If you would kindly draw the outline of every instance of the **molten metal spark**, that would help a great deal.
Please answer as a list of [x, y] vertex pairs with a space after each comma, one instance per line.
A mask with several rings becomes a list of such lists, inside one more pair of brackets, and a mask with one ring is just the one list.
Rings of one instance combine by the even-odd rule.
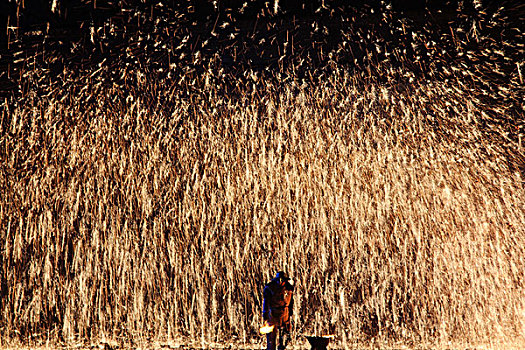
[[260, 329], [260, 333], [263, 334], [267, 334], [273, 331], [274, 327], [274, 325], [271, 325], [266, 322], [265, 323]]

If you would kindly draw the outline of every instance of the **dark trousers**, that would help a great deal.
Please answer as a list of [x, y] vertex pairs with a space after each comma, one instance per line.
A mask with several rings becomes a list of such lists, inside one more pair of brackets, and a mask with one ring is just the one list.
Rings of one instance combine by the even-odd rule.
[[287, 332], [283, 329], [279, 329], [278, 327], [274, 327], [273, 331], [267, 334], [267, 350], [276, 350], [278, 333], [279, 333], [279, 350], [284, 349], [285, 347], [285, 343], [284, 339]]

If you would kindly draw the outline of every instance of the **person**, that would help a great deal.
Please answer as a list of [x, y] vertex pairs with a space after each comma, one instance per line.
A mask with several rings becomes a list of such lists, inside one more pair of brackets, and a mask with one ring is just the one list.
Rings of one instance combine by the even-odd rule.
[[293, 296], [294, 286], [290, 283], [290, 279], [283, 271], [279, 271], [274, 279], [265, 285], [263, 292], [263, 320], [270, 325], [274, 326], [273, 330], [267, 334], [267, 350], [276, 350], [277, 338], [279, 332], [279, 350], [284, 350], [285, 346], [284, 335], [290, 333], [291, 327], [291, 317], [293, 313]]

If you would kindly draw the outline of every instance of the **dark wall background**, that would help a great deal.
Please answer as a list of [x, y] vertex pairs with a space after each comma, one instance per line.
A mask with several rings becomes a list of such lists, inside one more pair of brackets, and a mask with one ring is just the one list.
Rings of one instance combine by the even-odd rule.
[[[52, 12], [52, 0], [2, 0], [0, 4], [0, 40], [5, 42], [8, 17], [11, 26], [19, 27], [21, 31], [30, 30], [32, 26], [44, 23], [53, 26], [76, 26], [80, 20], [87, 20], [96, 19], [102, 12], [106, 14], [117, 11], [122, 7], [147, 7], [159, 1], [139, 0], [123, 0], [119, 1], [103, 0], [58, 0], [56, 10]], [[426, 8], [435, 9], [455, 10], [459, 8], [464, 11], [473, 10], [473, 0], [393, 0], [389, 1], [371, 0], [279, 0], [280, 15], [292, 14], [297, 15], [314, 13], [322, 5], [331, 8], [352, 6], [356, 7], [365, 6], [377, 7], [384, 3], [391, 3], [394, 10], [405, 11], [418, 11]], [[273, 15], [273, 1], [251, 0], [218, 0], [214, 2], [210, 0], [165, 0], [162, 4], [190, 13], [197, 18], [205, 20], [207, 16], [222, 11], [230, 10], [232, 14], [246, 17], [264, 14]], [[488, 6], [494, 1], [484, 0], [483, 5]], [[271, 8], [266, 8], [265, 2]]]
[[[472, 13], [477, 16], [473, 0], [278, 0], [279, 10], [274, 12], [274, 0], [58, 0], [54, 9], [52, 0], [0, 0], [0, 96], [15, 89], [20, 72], [27, 68], [20, 58], [26, 58], [26, 62], [40, 53], [43, 60], [44, 52], [60, 52], [61, 59], [56, 65], [57, 72], [61, 70], [60, 62], [77, 61], [82, 65], [93, 64], [111, 55], [122, 56], [126, 49], [118, 46], [127, 45], [133, 32], [152, 34], [152, 40], [161, 40], [178, 48], [176, 41], [187, 35], [191, 36], [189, 54], [194, 53], [196, 47], [210, 39], [207, 47], [203, 49], [203, 54], [220, 52], [222, 64], [232, 66], [239, 52], [227, 53], [234, 43], [230, 38], [233, 32], [252, 32], [256, 22], [259, 41], [245, 41], [242, 48], [246, 54], [240, 57], [249, 60], [252, 68], [257, 65], [266, 67], [268, 62], [277, 62], [280, 48], [267, 42], [263, 47], [257, 45], [261, 39], [273, 35], [279, 43], [284, 41], [288, 32], [293, 33], [295, 47], [306, 50], [313, 42], [326, 44], [322, 51], [327, 52], [336, 47], [340, 41], [340, 28], [347, 25], [340, 20], [342, 16], [359, 22], [356, 26], [364, 29], [371, 27], [378, 29], [382, 16], [393, 22], [392, 12], [396, 18], [411, 18], [420, 28], [432, 20], [445, 27], [459, 18], [458, 14]], [[95, 41], [90, 29], [111, 28], [113, 20], [120, 21], [118, 38], [104, 37], [97, 32]], [[156, 32], [155, 23], [159, 18], [164, 22], [177, 22], [178, 29], [162, 39], [163, 32]], [[481, 0], [488, 13], [501, 6], [518, 0], [501, 1]], [[330, 28], [330, 35], [324, 37], [319, 33], [311, 33], [312, 24]], [[360, 57], [366, 54], [366, 50], [375, 50], [370, 42], [368, 47], [353, 48], [353, 53]], [[216, 24], [226, 22], [233, 24], [228, 27], [211, 33]], [[312, 59], [316, 62], [324, 58], [317, 58], [317, 49], [310, 47]], [[265, 52], [266, 56], [261, 58], [259, 52]], [[365, 17], [356, 14], [369, 13]], [[386, 28], [381, 34], [388, 34]], [[442, 15], [435, 16], [440, 10]], [[396, 38], [402, 41], [407, 38]]]

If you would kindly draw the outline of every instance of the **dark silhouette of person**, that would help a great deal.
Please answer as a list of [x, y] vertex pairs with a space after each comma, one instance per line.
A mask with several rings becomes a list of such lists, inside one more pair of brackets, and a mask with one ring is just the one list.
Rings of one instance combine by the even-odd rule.
[[290, 279], [283, 271], [279, 271], [274, 279], [265, 285], [263, 292], [263, 318], [266, 323], [274, 326], [273, 331], [267, 334], [267, 350], [276, 350], [277, 338], [279, 332], [279, 350], [283, 350], [286, 345], [284, 338], [285, 334], [289, 334], [291, 329], [291, 317], [293, 313], [293, 296], [294, 286], [290, 283]]

